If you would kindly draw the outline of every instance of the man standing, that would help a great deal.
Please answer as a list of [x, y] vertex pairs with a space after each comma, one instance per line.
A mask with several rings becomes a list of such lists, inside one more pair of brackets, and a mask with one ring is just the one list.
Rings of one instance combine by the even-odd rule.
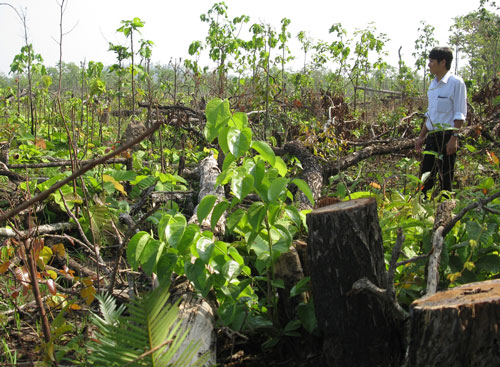
[[425, 141], [425, 150], [435, 153], [425, 154], [421, 164], [421, 177], [426, 173], [430, 173], [424, 182], [422, 190], [424, 194], [434, 186], [436, 173], [439, 173], [439, 178], [441, 190], [452, 191], [452, 185], [454, 174], [454, 168], [458, 146], [458, 133], [466, 117], [467, 111], [466, 86], [461, 78], [452, 74], [450, 70], [453, 57], [452, 50], [447, 47], [437, 47], [430, 52], [428, 67], [435, 78], [431, 83], [428, 90], [428, 108], [425, 121], [415, 144], [416, 151], [421, 153], [423, 144]]

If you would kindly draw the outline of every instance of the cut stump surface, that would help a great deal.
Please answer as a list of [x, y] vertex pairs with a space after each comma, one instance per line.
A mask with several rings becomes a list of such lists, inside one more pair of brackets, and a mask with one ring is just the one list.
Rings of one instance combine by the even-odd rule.
[[459, 367], [479, 367], [500, 366], [500, 279], [476, 283], [472, 283], [418, 299], [411, 305], [411, 332], [409, 354], [409, 365], [430, 367], [437, 366], [444, 367], [448, 366]]

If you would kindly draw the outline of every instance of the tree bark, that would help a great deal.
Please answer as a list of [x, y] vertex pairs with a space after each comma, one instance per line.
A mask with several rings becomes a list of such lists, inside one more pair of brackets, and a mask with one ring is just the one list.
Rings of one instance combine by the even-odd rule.
[[446, 366], [461, 367], [481, 367], [500, 366], [500, 279], [469, 284], [420, 298], [411, 305], [412, 314], [408, 366], [413, 367], [442, 367]]
[[339, 203], [314, 210], [306, 217], [309, 230], [308, 247], [315, 310], [319, 326], [324, 335], [324, 351], [328, 366], [334, 367], [355, 366], [359, 367], [390, 366], [398, 366], [404, 354], [403, 331], [402, 322], [395, 319], [388, 304], [371, 294], [350, 292], [352, 284], [364, 277], [381, 289], [386, 286], [387, 278], [384, 261], [381, 231], [378, 222], [376, 201], [370, 197]]

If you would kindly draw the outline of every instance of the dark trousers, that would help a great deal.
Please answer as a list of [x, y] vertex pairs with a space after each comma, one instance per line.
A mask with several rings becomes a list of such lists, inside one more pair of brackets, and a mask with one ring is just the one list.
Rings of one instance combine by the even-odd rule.
[[425, 181], [422, 190], [425, 193], [434, 186], [436, 174], [439, 173], [439, 179], [441, 190], [452, 191], [452, 185], [454, 174], [454, 168], [456, 157], [456, 153], [451, 155], [446, 155], [446, 146], [452, 135], [452, 132], [448, 131], [429, 133], [425, 142], [425, 151], [435, 152], [438, 155], [430, 154], [425, 154], [421, 164], [420, 175], [430, 171], [430, 174]]

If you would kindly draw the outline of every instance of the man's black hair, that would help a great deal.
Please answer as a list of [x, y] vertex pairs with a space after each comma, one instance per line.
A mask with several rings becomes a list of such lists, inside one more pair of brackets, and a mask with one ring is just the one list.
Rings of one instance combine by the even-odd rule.
[[446, 69], [450, 71], [452, 61], [453, 59], [453, 54], [451, 48], [447, 47], [434, 47], [429, 54], [429, 59], [434, 59], [441, 63], [442, 60], [446, 60]]

